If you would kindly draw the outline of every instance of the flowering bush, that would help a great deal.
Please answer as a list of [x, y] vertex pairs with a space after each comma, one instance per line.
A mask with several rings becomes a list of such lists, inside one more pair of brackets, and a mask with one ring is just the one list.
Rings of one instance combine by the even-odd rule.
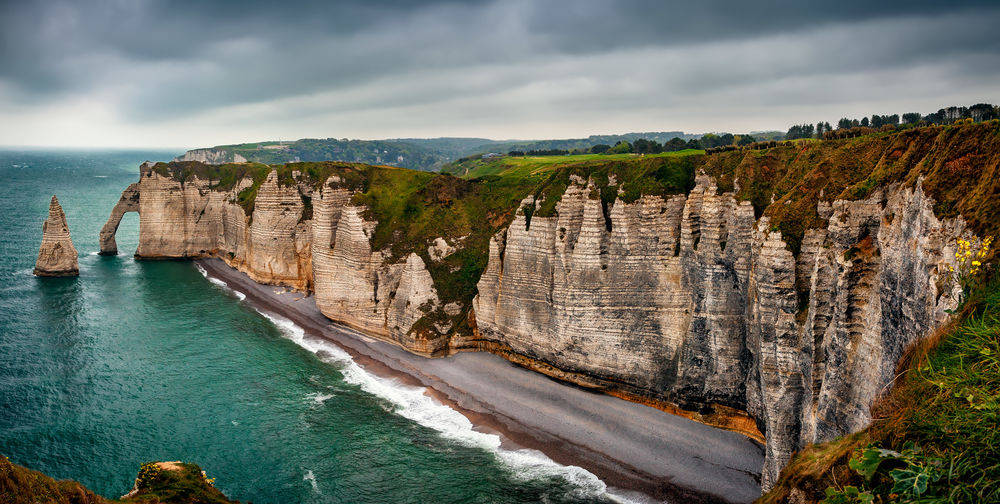
[[961, 292], [956, 300], [960, 306], [963, 303], [968, 292], [978, 284], [982, 279], [986, 261], [990, 254], [993, 237], [989, 236], [982, 240], [976, 239], [972, 241], [961, 238], [956, 239], [957, 250], [954, 255], [957, 265], [949, 267], [945, 277], [945, 291], [948, 296], [952, 296], [952, 292], [956, 286], [960, 288]]

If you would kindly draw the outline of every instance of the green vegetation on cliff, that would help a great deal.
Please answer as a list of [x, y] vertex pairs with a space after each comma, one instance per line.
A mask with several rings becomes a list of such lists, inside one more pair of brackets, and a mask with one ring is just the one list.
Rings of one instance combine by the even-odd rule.
[[994, 269], [992, 280], [985, 287], [973, 290], [957, 321], [912, 349], [900, 364], [899, 376], [891, 393], [873, 408], [873, 422], [866, 430], [831, 442], [807, 447], [797, 455], [783, 471], [775, 487], [757, 502], [764, 503], [786, 502], [794, 495], [798, 502], [920, 502], [1000, 502], [1000, 400], [997, 393], [1000, 388], [1000, 281]]
[[953, 217], [961, 214], [979, 235], [996, 234], [1000, 207], [989, 200], [1000, 196], [1000, 120], [974, 124], [927, 127], [876, 133], [855, 138], [822, 141], [806, 140], [781, 144], [771, 149], [729, 151], [708, 156], [702, 168], [717, 179], [722, 191], [736, 191], [738, 199], [751, 201], [757, 214], [769, 217], [771, 228], [779, 230], [792, 252], [798, 254], [805, 230], [826, 226], [817, 211], [817, 203], [841, 199], [854, 200], [867, 198], [877, 189], [894, 182], [903, 182], [912, 186], [921, 180], [925, 191], [936, 200], [935, 210], [940, 217]]
[[[402, 260], [411, 252], [421, 256], [430, 271], [443, 305], [456, 300], [467, 308], [476, 293], [476, 284], [487, 263], [489, 239], [512, 221], [523, 199], [533, 195], [538, 203], [528, 218], [555, 216], [557, 204], [574, 177], [594, 182], [591, 197], [602, 201], [606, 216], [617, 200], [630, 203], [645, 195], [664, 196], [689, 193], [698, 173], [714, 176], [722, 192], [734, 191], [738, 199], [752, 202], [758, 216], [766, 216], [772, 229], [780, 231], [790, 250], [797, 255], [806, 230], [828, 225], [817, 210], [818, 203], [869, 198], [880, 188], [896, 182], [914, 186], [919, 181], [936, 202], [935, 210], [941, 217], [962, 215], [978, 235], [1000, 234], [1000, 171], [1000, 121], [911, 128], [829, 140], [804, 140], [749, 146], [707, 154], [699, 149], [647, 155], [623, 154], [468, 158], [445, 166], [440, 174], [391, 167], [339, 162], [306, 162], [278, 165], [248, 164], [206, 165], [197, 162], [157, 164], [153, 170], [184, 182], [195, 175], [220, 190], [230, 190], [245, 180], [235, 199], [251, 216], [257, 191], [271, 170], [276, 170], [279, 185], [319, 188], [325, 182], [354, 191], [353, 203], [366, 206], [366, 219], [378, 221], [370, 242], [373, 250], [387, 251], [390, 263]], [[431, 261], [427, 249], [439, 237], [459, 250], [441, 261]], [[311, 217], [310, 198], [304, 197], [303, 221]], [[466, 316], [467, 310], [452, 319], [458, 323]], [[427, 320], [444, 318], [443, 313], [435, 313]]]
[[5, 457], [0, 456], [0, 504], [108, 504], [112, 503], [175, 504], [226, 504], [239, 501], [231, 501], [212, 485], [213, 481], [205, 477], [200, 467], [194, 464], [175, 462], [143, 463], [137, 478], [136, 486], [128, 496], [118, 500], [107, 499], [92, 492], [78, 482], [66, 480], [58, 481], [42, 473], [13, 464]]

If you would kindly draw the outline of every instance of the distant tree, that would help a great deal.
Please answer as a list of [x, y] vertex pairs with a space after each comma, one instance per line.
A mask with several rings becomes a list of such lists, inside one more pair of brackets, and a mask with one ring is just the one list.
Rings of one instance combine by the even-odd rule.
[[668, 141], [664, 144], [663, 149], [666, 152], [672, 152], [681, 150], [689, 148], [688, 144], [689, 143], [678, 137], [674, 137]]
[[653, 154], [662, 152], [662, 146], [654, 140], [648, 140], [643, 138], [639, 138], [634, 141], [632, 145], [632, 152], [643, 154]]
[[998, 118], [996, 106], [995, 108], [992, 104], [981, 103], [969, 107], [969, 113], [971, 118], [975, 121], [986, 121]]
[[632, 153], [632, 146], [629, 142], [625, 141], [618, 141], [615, 146], [611, 148], [609, 152], [613, 154], [628, 153]]
[[902, 122], [905, 124], [916, 124], [920, 122], [921, 118], [921, 113], [912, 112], [910, 113], [904, 113], [902, 116]]
[[752, 144], [757, 140], [753, 136], [749, 135], [740, 135], [736, 141], [736, 145], [742, 146]]
[[870, 126], [870, 122], [868, 118], [869, 117], [865, 117], [861, 120], [860, 125], [862, 127], [868, 127]]
[[803, 124], [801, 125], [795, 125], [791, 126], [785, 136], [785, 140], [790, 140], [804, 138], [810, 138], [813, 136], [815, 128], [813, 124]]
[[824, 138], [824, 134], [826, 130], [826, 126], [823, 121], [816, 123], [815, 128], [815, 138], [820, 139]]
[[687, 147], [685, 148], [700, 150], [705, 148], [705, 147], [700, 140], [696, 139], [692, 139], [687, 142]]
[[508, 156], [513, 157], [521, 157], [525, 155], [524, 151], [513, 150], [508, 152]]
[[841, 118], [838, 122], [838, 124], [837, 128], [840, 129], [848, 129], [852, 127], [852, 123], [851, 119], [845, 118]]
[[539, 149], [537, 150], [531, 150], [526, 152], [526, 155], [533, 156], [545, 156], [568, 155], [570, 151], [563, 149]]
[[718, 136], [712, 133], [707, 133], [700, 138], [700, 142], [704, 149], [710, 148], [714, 147], [718, 145]]
[[590, 152], [596, 154], [600, 154], [608, 152], [611, 148], [611, 146], [606, 144], [598, 144], [591, 147]]

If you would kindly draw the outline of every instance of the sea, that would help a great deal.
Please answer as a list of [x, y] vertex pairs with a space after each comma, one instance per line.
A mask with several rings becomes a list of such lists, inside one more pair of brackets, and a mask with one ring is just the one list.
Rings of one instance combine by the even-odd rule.
[[[538, 451], [501, 448], [498, 435], [477, 431], [464, 416], [424, 395], [424, 390], [368, 373], [335, 345], [305, 337], [300, 327], [273, 314], [261, 313], [245, 303], [242, 294], [206, 277], [195, 263], [182, 261], [137, 261], [131, 255], [138, 243], [138, 216], [127, 213], [116, 236], [121, 256], [97, 256], [99, 231], [124, 188], [138, 180], [138, 165], [146, 160], [170, 160], [180, 151], [74, 151], [0, 150], [0, 452], [13, 462], [61, 479], [73, 479], [110, 499], [128, 493], [142, 462], [179, 460], [199, 464], [229, 498], [258, 503], [554, 503], [618, 502], [603, 482], [582, 468], [556, 464]], [[37, 278], [31, 275], [52, 194], [59, 196], [79, 257], [79, 278]]]

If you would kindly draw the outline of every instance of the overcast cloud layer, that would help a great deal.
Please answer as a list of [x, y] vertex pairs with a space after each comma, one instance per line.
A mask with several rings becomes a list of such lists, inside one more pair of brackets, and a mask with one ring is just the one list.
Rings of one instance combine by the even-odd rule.
[[995, 1], [791, 2], [702, 1], [671, 5], [664, 1], [528, 0], [450, 2], [377, 0], [321, 2], [107, 0], [25, 1], [0, 2], [0, 145], [193, 147], [254, 140], [312, 137], [365, 138], [468, 136], [499, 138], [559, 138], [634, 131], [744, 131], [787, 128], [792, 123], [915, 111], [927, 113], [944, 106], [1000, 101], [1000, 4]]

